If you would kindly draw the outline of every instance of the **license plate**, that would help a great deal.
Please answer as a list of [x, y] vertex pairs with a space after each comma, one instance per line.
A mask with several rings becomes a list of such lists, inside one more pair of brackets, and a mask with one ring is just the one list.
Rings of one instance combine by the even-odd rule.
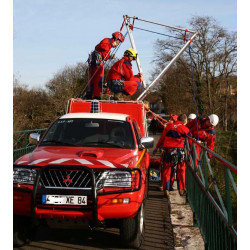
[[63, 205], [87, 205], [87, 196], [81, 196], [63, 195], [42, 195], [42, 204], [46, 204]]

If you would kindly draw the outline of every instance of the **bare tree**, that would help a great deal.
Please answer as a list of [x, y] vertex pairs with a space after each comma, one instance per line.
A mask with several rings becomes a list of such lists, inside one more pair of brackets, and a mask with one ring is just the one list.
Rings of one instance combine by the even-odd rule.
[[62, 70], [55, 74], [53, 78], [45, 85], [48, 90], [48, 92], [51, 97], [54, 108], [58, 114], [64, 114], [66, 110], [66, 105], [68, 100], [73, 97], [78, 97], [84, 88], [88, 81], [88, 77], [87, 64], [79, 63], [75, 66], [71, 67], [67, 66]]
[[[202, 115], [210, 113], [218, 113], [223, 117], [224, 127], [226, 129], [228, 106], [227, 108], [228, 99], [231, 94], [229, 90], [232, 79], [236, 80], [236, 77], [231, 78], [236, 75], [237, 64], [236, 66], [237, 41], [235, 32], [230, 33], [218, 25], [212, 17], [202, 17], [196, 16], [191, 19], [190, 23], [192, 30], [196, 30], [200, 35], [194, 40], [189, 48], [176, 63], [176, 67], [181, 68], [185, 79], [189, 84], [190, 88], [192, 87], [192, 80], [190, 68], [191, 61], [193, 68], [193, 74], [195, 86], [196, 99], [198, 107], [198, 113]], [[156, 61], [159, 67], [169, 62], [177, 52], [183, 45], [183, 41], [181, 39], [185, 35], [179, 32], [175, 34], [178, 39], [157, 40], [156, 45]], [[169, 82], [165, 81], [161, 86], [162, 90], [173, 84]], [[224, 98], [223, 104], [220, 99], [223, 91], [223, 94], [225, 91], [225, 87], [228, 91]]]
[[48, 126], [48, 121], [52, 121], [55, 117], [53, 110], [51, 107], [51, 99], [45, 90], [41, 89], [33, 89], [29, 90], [27, 86], [20, 84], [15, 78], [14, 81], [13, 105], [13, 125], [14, 131], [31, 129], [38, 128], [44, 128]]

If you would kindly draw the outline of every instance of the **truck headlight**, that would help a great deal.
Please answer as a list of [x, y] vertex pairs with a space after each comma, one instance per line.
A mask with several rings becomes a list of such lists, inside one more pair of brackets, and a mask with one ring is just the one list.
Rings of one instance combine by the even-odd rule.
[[130, 172], [122, 171], [105, 171], [97, 182], [97, 188], [108, 187], [131, 187], [132, 179], [131, 173]]
[[13, 183], [22, 184], [29, 184], [33, 185], [36, 177], [36, 170], [34, 169], [18, 168], [14, 168], [13, 173]]

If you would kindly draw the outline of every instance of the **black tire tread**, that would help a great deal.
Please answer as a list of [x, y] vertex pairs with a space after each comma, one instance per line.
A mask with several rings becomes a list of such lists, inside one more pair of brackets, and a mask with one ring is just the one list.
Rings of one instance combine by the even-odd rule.
[[[120, 234], [122, 243], [127, 247], [134, 248], [139, 248], [142, 244], [144, 239], [145, 223], [145, 219], [144, 222], [142, 235], [140, 232], [140, 222], [139, 220], [140, 216], [141, 206], [134, 218], [128, 218], [122, 219], [121, 223]], [[144, 209], [143, 212], [144, 214]]]

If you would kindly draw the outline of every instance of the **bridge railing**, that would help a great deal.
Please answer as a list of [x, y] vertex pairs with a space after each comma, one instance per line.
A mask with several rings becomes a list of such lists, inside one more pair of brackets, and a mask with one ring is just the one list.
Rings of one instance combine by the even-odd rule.
[[36, 146], [34, 145], [30, 145], [28, 139], [29, 134], [34, 133], [38, 133], [42, 134], [45, 130], [46, 132], [46, 128], [44, 128], [42, 129], [27, 130], [21, 131], [14, 131], [13, 134], [13, 159], [14, 161], [23, 155], [30, 152], [34, 150]]
[[[237, 249], [237, 223], [236, 219], [237, 203], [237, 189], [236, 185], [237, 173], [237, 167], [226, 160], [200, 143], [191, 138], [192, 143], [191, 148], [187, 138], [186, 143], [186, 177], [187, 201], [190, 205], [194, 214], [194, 224], [199, 226], [205, 242], [206, 249]], [[212, 157], [208, 158], [208, 153]]]

